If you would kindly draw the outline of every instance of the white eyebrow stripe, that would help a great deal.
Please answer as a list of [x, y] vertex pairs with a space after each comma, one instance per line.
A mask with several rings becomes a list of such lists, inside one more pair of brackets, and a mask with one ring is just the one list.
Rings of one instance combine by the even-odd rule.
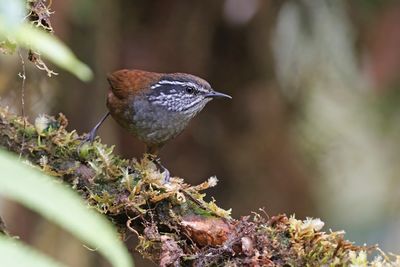
[[152, 87], [151, 85], [151, 89], [154, 89], [161, 86], [161, 85], [157, 83], [158, 84], [154, 84]]
[[151, 86], [151, 89], [154, 89], [159, 87], [162, 85], [177, 85], [194, 87], [197, 91], [207, 93], [210, 91], [206, 89], [205, 89], [201, 86], [199, 86], [199, 85], [189, 81], [189, 82], [176, 81], [166, 80], [162, 80]]
[[161, 85], [165, 84], [174, 85], [180, 85], [187, 86], [198, 87], [198, 85], [191, 82], [172, 81], [168, 80], [162, 80], [157, 83], [157, 84]]

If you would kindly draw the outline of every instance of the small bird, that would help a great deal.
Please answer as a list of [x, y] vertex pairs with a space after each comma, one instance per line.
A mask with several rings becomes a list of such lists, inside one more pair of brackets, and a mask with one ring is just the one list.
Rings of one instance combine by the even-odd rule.
[[100, 126], [110, 114], [122, 127], [126, 129], [134, 135], [146, 145], [146, 153], [154, 155], [153, 160], [164, 172], [164, 181], [169, 182], [169, 173], [167, 169], [161, 165], [158, 155], [159, 149], [167, 142], [181, 133], [185, 128], [193, 117], [201, 111], [208, 102], [215, 98], [231, 98], [231, 96], [214, 91], [208, 82], [196, 76], [183, 73], [158, 73], [139, 70], [134, 70], [123, 69], [114, 72], [108, 75], [108, 81], [110, 85], [110, 91], [107, 98], [107, 106], [109, 111], [90, 132], [87, 139], [93, 141]]

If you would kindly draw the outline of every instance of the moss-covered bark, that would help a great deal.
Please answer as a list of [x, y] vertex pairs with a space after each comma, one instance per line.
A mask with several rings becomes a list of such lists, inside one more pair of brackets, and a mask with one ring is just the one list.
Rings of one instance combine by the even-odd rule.
[[399, 258], [394, 257], [390, 259], [383, 253], [372, 261], [367, 261], [367, 253], [378, 250], [376, 247], [359, 247], [344, 239], [343, 232], [326, 233], [321, 231], [323, 224], [319, 219], [308, 219], [303, 221], [284, 215], [269, 217], [263, 213], [236, 219], [230, 218], [230, 212], [219, 208], [216, 203], [203, 201], [204, 194], [200, 192], [216, 184], [216, 178], [212, 178], [196, 187], [185, 183], [182, 179], [174, 177], [169, 184], [162, 184], [162, 176], [151, 162], [145, 159], [140, 161], [123, 159], [112, 153], [113, 148], [105, 146], [98, 139], [92, 144], [82, 143], [83, 137], [74, 132], [66, 131], [67, 119], [61, 114], [56, 118], [45, 116], [38, 117], [33, 125], [19, 117], [11, 114], [5, 108], [0, 108], [0, 147], [20, 154], [48, 174], [69, 184], [91, 205], [107, 216], [118, 228], [122, 236], [137, 235], [140, 243], [136, 248], [143, 256], [163, 266], [175, 265], [204, 266], [210, 265], [225, 266], [318, 266], [325, 265], [330, 266], [358, 264], [362, 266], [379, 266], [383, 263], [387, 266], [396, 266], [400, 264]]

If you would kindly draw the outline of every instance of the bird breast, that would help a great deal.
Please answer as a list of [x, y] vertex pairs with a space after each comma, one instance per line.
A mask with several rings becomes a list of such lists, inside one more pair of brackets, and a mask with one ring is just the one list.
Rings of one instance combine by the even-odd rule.
[[192, 117], [182, 113], [169, 110], [164, 106], [153, 104], [143, 97], [131, 102], [131, 114], [128, 115], [132, 117], [133, 124], [131, 130], [131, 131], [136, 134], [138, 138], [148, 144], [161, 144], [175, 137], [182, 132], [189, 122]]

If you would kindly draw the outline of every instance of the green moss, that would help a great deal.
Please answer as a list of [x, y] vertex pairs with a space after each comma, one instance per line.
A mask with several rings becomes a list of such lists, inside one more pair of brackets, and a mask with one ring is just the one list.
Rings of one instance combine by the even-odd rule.
[[[144, 256], [158, 262], [162, 256], [177, 253], [180, 264], [203, 266], [242, 266], [251, 263], [255, 265], [280, 266], [400, 266], [400, 258], [396, 256], [390, 257], [374, 247], [355, 246], [344, 238], [344, 232], [334, 232], [326, 233], [322, 231], [323, 222], [318, 219], [300, 220], [283, 215], [273, 216], [268, 219], [258, 214], [235, 219], [230, 218], [230, 210], [220, 209], [215, 200], [205, 203], [203, 190], [216, 185], [216, 177], [196, 186], [192, 186], [174, 176], [169, 184], [163, 184], [161, 175], [152, 162], [144, 158], [139, 161], [122, 159], [113, 153], [113, 148], [102, 144], [98, 138], [93, 144], [82, 143], [84, 137], [65, 129], [67, 124], [66, 118], [61, 115], [57, 117], [42, 116], [34, 126], [13, 115], [0, 107], [0, 146], [17, 153], [23, 148], [22, 155], [33, 164], [38, 166], [45, 172], [67, 182], [86, 199], [90, 206], [107, 215], [119, 228], [122, 234], [128, 236], [133, 233], [138, 235], [139, 243], [137, 250]], [[195, 243], [184, 225], [180, 224], [183, 217], [193, 215], [203, 218], [214, 218], [203, 222], [221, 220], [232, 228], [223, 245], [203, 247]], [[380, 253], [380, 256], [368, 261], [367, 254], [374, 251]], [[248, 250], [243, 251], [243, 240], [249, 241]]]

